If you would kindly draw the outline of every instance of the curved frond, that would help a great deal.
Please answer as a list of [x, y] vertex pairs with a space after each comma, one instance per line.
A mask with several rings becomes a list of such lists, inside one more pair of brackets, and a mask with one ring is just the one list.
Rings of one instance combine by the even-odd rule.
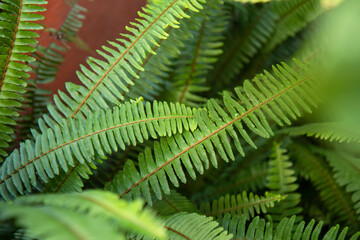
[[20, 148], [15, 150], [6, 160], [0, 169], [0, 191], [2, 198], [9, 199], [25, 192], [31, 192], [33, 186], [38, 186], [37, 181], [48, 182], [50, 178], [54, 178], [54, 176], [59, 174], [60, 168], [65, 172], [69, 171], [69, 167], [73, 167], [76, 160], [83, 164], [86, 162], [91, 164], [94, 158], [95, 154], [104, 158], [106, 153], [109, 154], [113, 151], [117, 151], [119, 147], [123, 149], [130, 144], [135, 145], [139, 142], [142, 142], [150, 137], [155, 138], [158, 136], [172, 135], [183, 130], [196, 129], [196, 121], [194, 115], [194, 110], [179, 104], [170, 104], [159, 102], [154, 102], [152, 106], [149, 102], [145, 103], [141, 102], [129, 102], [114, 108], [88, 115], [85, 123], [78, 120], [69, 119], [67, 122], [65, 119], [61, 125], [55, 125], [55, 129], [49, 128], [41, 134], [34, 133], [35, 142], [28, 140], [20, 144]]
[[209, 73], [209, 82], [215, 86], [213, 91], [219, 91], [216, 87], [222, 86], [225, 83], [229, 83], [233, 80], [235, 76], [239, 74], [246, 64], [256, 55], [263, 45], [267, 42], [274, 30], [275, 22], [277, 16], [271, 9], [270, 5], [266, 5], [259, 10], [255, 7], [248, 7], [249, 15], [248, 23], [245, 29], [238, 31], [230, 32], [227, 40], [224, 45], [224, 53], [219, 58], [219, 62], [214, 66], [214, 70]]
[[[316, 105], [313, 97], [309, 95], [315, 87], [314, 83], [317, 82], [311, 70], [301, 66], [304, 72], [296, 72], [285, 65], [274, 68], [275, 76], [266, 73], [255, 78], [253, 82], [246, 81], [243, 86], [235, 89], [238, 98], [231, 98], [229, 93], [224, 94], [223, 102], [227, 112], [214, 100], [208, 100], [208, 110], [200, 110], [196, 112], [196, 118], [199, 128], [193, 132], [185, 132], [181, 134], [176, 134], [172, 137], [162, 138], [154, 143], [154, 152], [147, 147], [143, 154], [139, 154], [139, 171], [132, 161], [127, 161], [123, 169], [108, 187], [113, 191], [119, 193], [121, 197], [133, 198], [144, 194], [147, 201], [151, 203], [150, 186], [161, 200], [161, 189], [168, 195], [170, 190], [168, 180], [175, 186], [179, 186], [179, 180], [186, 183], [186, 177], [183, 165], [191, 178], [195, 179], [197, 170], [201, 175], [211, 164], [216, 167], [217, 163], [216, 152], [226, 162], [235, 157], [229, 139], [231, 139], [239, 152], [244, 154], [239, 138], [239, 134], [251, 146], [256, 147], [248, 134], [247, 128], [259, 135], [266, 138], [271, 136], [272, 132], [265, 114], [277, 123], [283, 126], [284, 122], [290, 124], [289, 117], [296, 119], [300, 112], [299, 106], [306, 111], [311, 111], [309, 105]], [[259, 93], [259, 88], [264, 93]], [[305, 102], [304, 97], [309, 103]]]
[[193, 213], [178, 213], [173, 215], [165, 220], [165, 227], [167, 230], [169, 240], [182, 240], [186, 239], [197, 240], [204, 240], [202, 239], [211, 240], [229, 240], [233, 238], [229, 234], [221, 227], [220, 227], [218, 222], [214, 221], [211, 217], [207, 217]]
[[27, 84], [27, 79], [30, 75], [27, 73], [32, 69], [27, 64], [36, 60], [28, 54], [37, 50], [32, 46], [38, 42], [34, 39], [39, 35], [33, 31], [44, 29], [43, 27], [35, 22], [43, 19], [43, 16], [36, 13], [47, 10], [40, 5], [48, 3], [43, 0], [7, 0], [0, 3], [1, 14], [0, 17], [0, 74], [0, 111], [1, 121], [0, 126], [1, 130], [0, 139], [0, 161], [9, 154], [3, 148], [7, 148], [12, 140], [11, 134], [13, 134], [15, 122], [14, 117], [18, 116], [17, 108], [21, 106], [22, 96], [25, 92], [25, 88]]
[[210, 89], [205, 83], [206, 81], [205, 77], [210, 69], [212, 68], [212, 64], [217, 61], [217, 56], [222, 53], [221, 49], [223, 36], [222, 35], [225, 30], [225, 26], [229, 17], [225, 6], [223, 6], [219, 0], [208, 0], [203, 11], [192, 19], [193, 21], [193, 37], [185, 42], [185, 48], [182, 49], [182, 53], [174, 63], [173, 81], [175, 82], [169, 86], [169, 90], [166, 95], [170, 100], [183, 103], [189, 106], [198, 106], [206, 101], [206, 98], [202, 97], [200, 94]]
[[[337, 222], [343, 222], [350, 226], [357, 225], [356, 217], [350, 195], [343, 190], [337, 183], [330, 168], [323, 158], [314, 153], [307, 147], [301, 144], [296, 143], [291, 145], [289, 149], [299, 169], [306, 174], [317, 190], [322, 201], [328, 212], [332, 212], [332, 217]], [[341, 166], [345, 168], [345, 163], [341, 162]]]
[[311, 136], [332, 142], [332, 141], [345, 142], [349, 143], [350, 142], [360, 143], [360, 134], [356, 131], [356, 127], [350, 127], [344, 123], [329, 122], [327, 123], [313, 123], [302, 125], [302, 126], [285, 129], [282, 132], [290, 134], [292, 136], [297, 136], [302, 135]]
[[[247, 217], [243, 215], [232, 216], [229, 214], [224, 217], [221, 223], [222, 226], [231, 233], [232, 233], [235, 239], [257, 240], [260, 239], [276, 240], [280, 239], [285, 240], [294, 240], [307, 239], [316, 240], [320, 239], [335, 240], [344, 240], [347, 235], [348, 229], [346, 226], [341, 232], [339, 224], [326, 231], [322, 231], [323, 222], [320, 222], [315, 225], [315, 220], [312, 220], [307, 224], [303, 221], [298, 224], [295, 224], [295, 215], [290, 218], [283, 218], [274, 230], [274, 227], [271, 218], [268, 220], [256, 217], [247, 223]], [[360, 235], [360, 231], [349, 238], [346, 239], [354, 240], [358, 239]]]
[[358, 219], [360, 219], [359, 214], [360, 216], [360, 181], [359, 183], [360, 175], [360, 158], [349, 155], [344, 153], [338, 152], [333, 152], [331, 151], [326, 153], [327, 160], [328, 160], [335, 173], [334, 177], [339, 185], [346, 187], [346, 191], [352, 194], [352, 200], [354, 204], [354, 207], [358, 216]]
[[[131, 34], [121, 34], [129, 40], [119, 39], [115, 42], [108, 42], [114, 49], [103, 45], [103, 50], [98, 50], [97, 53], [103, 57], [106, 61], [91, 58], [87, 61], [89, 68], [81, 66], [81, 72], [78, 72], [78, 76], [84, 86], [78, 85], [71, 83], [67, 83], [66, 88], [71, 97], [61, 92], [54, 99], [56, 107], [49, 105], [48, 108], [51, 117], [60, 125], [64, 118], [82, 118], [95, 110], [106, 109], [114, 105], [118, 105], [124, 99], [124, 95], [129, 91], [129, 87], [134, 85], [134, 80], [140, 78], [139, 73], [145, 70], [142, 65], [147, 61], [149, 56], [157, 53], [153, 50], [159, 46], [159, 41], [168, 38], [169, 34], [165, 31], [168, 27], [177, 28], [180, 24], [177, 19], [181, 19], [185, 17], [190, 17], [184, 12], [186, 8], [196, 12], [203, 7], [199, 4], [204, 0], [164, 0], [160, 1], [155, 1], [143, 8], [143, 12], [138, 13], [141, 18], [136, 21], [131, 23], [132, 26], [126, 28]], [[155, 84], [150, 82], [154, 79], [144, 79], [136, 85], [150, 86]], [[53, 125], [51, 122], [47, 124], [51, 127]], [[141, 96], [146, 97], [146, 92]]]
[[273, 152], [270, 159], [269, 164], [269, 171], [267, 187], [270, 189], [271, 193], [276, 193], [287, 196], [284, 200], [277, 204], [275, 208], [270, 209], [269, 212], [274, 219], [274, 221], [279, 222], [283, 217], [287, 217], [301, 213], [302, 208], [298, 206], [301, 200], [301, 195], [295, 191], [299, 188], [299, 185], [295, 183], [297, 179], [295, 175], [295, 172], [292, 168], [293, 163], [289, 159], [289, 158], [286, 154], [287, 150], [283, 149], [279, 143], [274, 143]]
[[71, 194], [53, 194], [23, 197], [19, 198], [12, 203], [1, 203], [0, 206], [1, 211], [0, 216], [1, 221], [10, 219], [14, 219], [18, 226], [27, 228], [30, 232], [30, 234], [41, 239], [72, 239], [76, 240], [85, 239], [125, 239], [124, 234], [127, 231], [161, 239], [165, 239], [165, 230], [160, 222], [147, 210], [144, 211], [141, 202], [137, 202], [129, 203], [118, 199], [118, 197], [112, 193], [100, 191], [87, 191], [87, 192]]
[[58, 69], [65, 60], [65, 54], [70, 48], [67, 44], [76, 40], [77, 34], [83, 24], [85, 17], [84, 13], [88, 10], [78, 4], [78, 0], [71, 3], [71, 8], [66, 18], [58, 29], [48, 29], [51, 37], [51, 42], [47, 47], [41, 46], [39, 43], [36, 47], [37, 51], [33, 55], [38, 60], [32, 64], [33, 72], [34, 76], [29, 79], [24, 97], [21, 117], [17, 120], [19, 129], [17, 131], [17, 140], [21, 141], [30, 136], [30, 128], [36, 128], [38, 118], [47, 111], [47, 104], [51, 104], [52, 91], [43, 88], [42, 84], [47, 84], [55, 80], [58, 72]]
[[169, 216], [180, 212], [184, 212], [195, 213], [199, 212], [195, 205], [191, 202], [185, 197], [173, 190], [172, 189], [170, 195], [164, 195], [162, 199], [160, 200], [154, 197], [153, 200], [153, 204], [152, 209], [153, 209], [161, 216]]
[[266, 192], [264, 196], [259, 196], [255, 194], [251, 193], [247, 194], [245, 191], [241, 194], [235, 195], [227, 195], [217, 200], [215, 200], [211, 203], [207, 202], [200, 205], [200, 211], [209, 216], [213, 216], [221, 220], [226, 213], [230, 213], [232, 215], [239, 215], [244, 214], [249, 219], [261, 213], [267, 213], [267, 209], [273, 207], [276, 202], [280, 201], [285, 198], [279, 194], [273, 194]]

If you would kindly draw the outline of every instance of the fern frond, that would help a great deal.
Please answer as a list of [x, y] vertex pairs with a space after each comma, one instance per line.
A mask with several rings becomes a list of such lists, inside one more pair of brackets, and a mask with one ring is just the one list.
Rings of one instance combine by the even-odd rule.
[[85, 17], [86, 8], [79, 5], [75, 0], [71, 5], [71, 9], [59, 29], [51, 31], [52, 38], [50, 43], [46, 48], [40, 45], [36, 46], [37, 52], [33, 55], [38, 60], [32, 64], [33, 72], [34, 76], [29, 79], [22, 107], [23, 112], [17, 122], [18, 122], [17, 141], [22, 141], [28, 137], [29, 137], [31, 128], [36, 128], [38, 118], [47, 111], [47, 104], [51, 104], [52, 91], [43, 88], [42, 84], [47, 84], [55, 80], [59, 68], [65, 59], [64, 55], [69, 48], [67, 44], [74, 41]]
[[247, 194], [245, 191], [241, 194], [235, 195], [228, 195], [212, 202], [213, 203], [207, 202], [200, 204], [200, 211], [209, 216], [213, 216], [221, 220], [226, 213], [230, 213], [232, 215], [239, 215], [244, 214], [249, 219], [261, 213], [267, 213], [267, 209], [273, 207], [275, 203], [284, 199], [285, 197], [278, 194], [273, 194], [266, 192], [264, 196], [259, 196], [255, 194], [251, 193]]
[[286, 154], [287, 150], [283, 149], [280, 144], [275, 142], [274, 144], [273, 151], [271, 158], [269, 162], [269, 169], [268, 182], [267, 187], [270, 189], [271, 193], [276, 193], [287, 196], [284, 200], [277, 204], [275, 208], [270, 209], [269, 212], [274, 219], [274, 221], [279, 222], [283, 217], [287, 217], [301, 213], [302, 208], [298, 206], [300, 202], [301, 198], [300, 194], [295, 192], [299, 186], [296, 182], [297, 179], [295, 175], [295, 172], [292, 168], [292, 163], [289, 158]]
[[335, 173], [334, 177], [340, 186], [346, 186], [346, 191], [352, 194], [352, 200], [354, 204], [354, 208], [355, 208], [358, 215], [358, 219], [360, 219], [359, 214], [360, 216], [360, 181], [359, 183], [360, 175], [360, 158], [356, 157], [343, 153], [330, 151], [325, 153], [328, 160]]
[[306, 135], [306, 136], [319, 138], [324, 140], [341, 142], [345, 142], [349, 143], [351, 142], [360, 143], [360, 134], [356, 131], [356, 127], [350, 127], [346, 123], [330, 122], [325, 122], [323, 123], [313, 123], [307, 124], [297, 127], [293, 127], [280, 131], [288, 134], [292, 136]]
[[35, 22], [43, 19], [43, 15], [35, 14], [47, 10], [39, 5], [48, 3], [43, 0], [16, 0], [14, 1], [3, 1], [0, 6], [1, 11], [0, 22], [0, 29], [1, 33], [0, 40], [0, 104], [0, 111], [1, 121], [0, 126], [1, 130], [0, 141], [0, 163], [8, 154], [4, 149], [8, 147], [12, 139], [11, 135], [14, 133], [15, 117], [19, 116], [16, 108], [20, 107], [23, 98], [21, 94], [25, 93], [25, 88], [27, 84], [26, 80], [30, 76], [27, 72], [32, 69], [26, 64], [36, 59], [27, 55], [36, 49], [31, 46], [38, 42], [34, 39], [38, 37], [38, 34], [32, 31], [44, 29], [43, 27]]
[[[226, 194], [233, 194], [237, 192], [245, 191], [250, 192], [255, 192], [262, 189], [266, 186], [266, 178], [268, 174], [268, 164], [264, 162], [260, 163], [256, 163], [244, 168], [242, 168], [228, 179], [227, 178], [222, 181], [219, 181], [213, 184], [216, 186], [210, 186], [205, 189], [204, 192], [198, 195], [194, 196], [196, 200], [200, 198], [203, 199], [213, 199], [216, 197]], [[265, 157], [262, 158], [265, 159]]]
[[127, 102], [111, 110], [103, 111], [88, 115], [85, 124], [79, 120], [69, 119], [67, 122], [65, 119], [61, 125], [55, 125], [54, 130], [49, 128], [41, 134], [34, 132], [34, 136], [35, 142], [28, 140], [20, 144], [19, 150], [16, 149], [6, 160], [0, 169], [0, 191], [2, 198], [9, 199], [25, 192], [31, 192], [32, 186], [37, 186], [37, 181], [47, 182], [56, 175], [58, 175], [60, 167], [65, 172], [69, 171], [69, 166], [73, 168], [75, 160], [81, 163], [91, 163], [94, 158], [95, 154], [104, 158], [106, 153], [109, 154], [113, 151], [118, 151], [118, 146], [122, 149], [131, 144], [135, 145], [139, 142], [142, 142], [150, 137], [155, 138], [158, 136], [172, 135], [183, 130], [194, 130], [197, 124], [194, 115], [194, 110], [179, 104], [172, 104], [154, 102], [152, 106], [148, 101], [145, 105], [142, 101], [138, 102]]
[[104, 237], [107, 239], [125, 239], [124, 236], [125, 231], [130, 231], [139, 234], [143, 234], [150, 237], [165, 238], [165, 233], [164, 229], [158, 220], [147, 210], [144, 211], [141, 202], [137, 202], [129, 203], [119, 200], [117, 196], [111, 193], [100, 191], [87, 191], [87, 192], [71, 194], [50, 194], [46, 195], [30, 196], [19, 198], [12, 203], [1, 203], [0, 206], [1, 211], [0, 216], [0, 220], [14, 219], [17, 224], [28, 229], [32, 235], [41, 239], [101, 239]]
[[266, 45], [264, 52], [269, 52], [273, 50], [278, 44], [282, 42], [288, 38], [293, 36], [299, 31], [304, 28], [307, 24], [317, 18], [323, 11], [322, 5], [320, 0], [295, 0], [291, 1], [274, 1], [270, 3], [274, 12], [279, 16], [276, 22], [276, 29], [273, 35], [270, 40]]
[[[248, 128], [262, 137], [268, 137], [273, 133], [265, 116], [265, 114], [282, 126], [284, 122], [290, 124], [289, 117], [296, 118], [295, 112], [300, 116], [299, 107], [311, 112], [309, 105], [316, 103], [307, 92], [311, 93], [310, 89], [316, 81], [311, 70], [302, 67], [304, 73], [296, 72], [284, 65], [274, 68], [275, 76], [266, 73], [255, 78], [253, 82], [246, 81], [243, 87], [236, 88], [237, 99], [232, 98], [228, 93], [224, 94], [224, 105], [227, 109], [228, 113], [214, 100], [207, 101], [208, 111], [200, 110], [196, 112], [196, 118], [199, 128], [192, 133], [186, 132], [166, 138], [162, 138], [154, 143], [154, 154], [148, 147], [139, 157], [139, 171], [132, 161], [127, 161], [123, 169], [108, 187], [113, 191], [119, 193], [121, 197], [131, 198], [144, 195], [147, 202], [151, 203], [149, 183], [159, 199], [161, 199], [161, 188], [167, 195], [170, 191], [167, 176], [174, 186], [179, 186], [179, 180], [186, 183], [186, 177], [183, 165], [191, 178], [196, 179], [195, 168], [201, 175], [210, 165], [217, 166], [216, 151], [225, 162], [235, 158], [229, 139], [231, 139], [239, 152], [244, 154], [238, 135], [242, 137], [251, 146], [256, 147], [244, 127]], [[307, 99], [311, 103], [306, 103], [303, 98]], [[259, 88], [264, 93], [259, 93]]]
[[211, 217], [207, 217], [193, 213], [178, 213], [173, 215], [165, 220], [165, 227], [167, 231], [168, 238], [171, 240], [181, 240], [185, 239], [200, 240], [206, 239], [207, 240], [228, 240], [232, 239], [230, 235], [221, 227], [220, 227], [218, 222], [214, 221]]
[[[256, 217], [249, 222], [247, 222], [247, 217], [244, 215], [232, 216], [228, 213], [222, 221], [221, 224], [225, 229], [232, 233], [235, 239], [258, 240], [258, 239], [279, 240], [277, 239], [288, 240], [292, 239], [296, 240], [305, 239], [319, 240], [317, 239], [338, 240], [344, 240], [347, 235], [348, 229], [346, 226], [339, 234], [340, 227], [338, 224], [327, 231], [326, 232], [322, 231], [323, 222], [320, 222], [315, 225], [315, 220], [312, 220], [307, 224], [303, 221], [298, 224], [295, 224], [296, 217], [286, 218], [281, 219], [275, 230], [271, 218], [267, 221], [259, 217]], [[359, 232], [347, 239], [355, 240], [359, 238], [360, 232]]]
[[153, 200], [153, 204], [152, 209], [153, 209], [161, 216], [168, 216], [181, 212], [197, 213], [199, 212], [195, 205], [191, 202], [185, 197], [173, 190], [172, 189], [170, 195], [164, 195], [162, 199], [160, 200], [154, 197]]
[[347, 193], [337, 184], [332, 172], [327, 163], [319, 156], [314, 153], [307, 147], [301, 144], [295, 143], [290, 146], [289, 150], [296, 162], [296, 166], [303, 172], [305, 173], [318, 191], [321, 199], [328, 212], [332, 213], [333, 217], [336, 222], [343, 222], [350, 226], [357, 225], [356, 221], [355, 212], [352, 205], [350, 195]]
[[[177, 28], [180, 23], [175, 19], [181, 19], [185, 17], [190, 17], [183, 11], [186, 9], [197, 11], [202, 8], [201, 4], [202, 0], [187, 1], [187, 0], [164, 0], [160, 1], [155, 1], [143, 8], [143, 12], [139, 12], [140, 19], [135, 22], [131, 23], [132, 27], [126, 27], [131, 34], [124, 34], [122, 35], [130, 40], [120, 39], [115, 42], [109, 42], [116, 50], [106, 46], [101, 50], [96, 51], [106, 60], [104, 61], [93, 58], [89, 58], [88, 62], [90, 69], [81, 65], [81, 72], [78, 72], [78, 76], [84, 86], [68, 83], [66, 88], [69, 93], [70, 97], [63, 93], [59, 93], [59, 97], [55, 96], [54, 99], [56, 107], [49, 105], [48, 109], [52, 118], [60, 125], [64, 118], [72, 118], [76, 116], [80, 118], [89, 114], [94, 110], [106, 109], [110, 106], [117, 105], [124, 99], [124, 95], [129, 92], [128, 88], [134, 84], [133, 79], [139, 79], [138, 71], [144, 71], [142, 65], [150, 55], [155, 54], [153, 48], [158, 46], [160, 41], [167, 38], [170, 35], [165, 31], [169, 27]], [[154, 84], [148, 82], [152, 79], [144, 79], [136, 85], [144, 84], [146, 86]], [[147, 97], [145, 93], [141, 96]], [[48, 123], [50, 127], [53, 125]]]
[[205, 77], [210, 69], [212, 68], [212, 64], [217, 61], [217, 56], [222, 53], [221, 49], [223, 36], [222, 35], [229, 18], [225, 6], [222, 6], [221, 1], [217, 0], [209, 0], [204, 7], [205, 8], [202, 12], [192, 19], [195, 26], [195, 29], [190, 32], [193, 32], [193, 36], [189, 41], [185, 42], [185, 48], [182, 49], [182, 53], [179, 58], [174, 63], [175, 68], [173, 73], [174, 77], [174, 83], [169, 86], [169, 90], [166, 95], [168, 99], [185, 104], [189, 106], [198, 106], [207, 100], [199, 94], [209, 90], [209, 87], [205, 85], [206, 80]]
[[225, 83], [229, 83], [235, 76], [239, 74], [244, 67], [257, 53], [270, 37], [274, 30], [275, 22], [277, 15], [271, 10], [270, 5], [266, 5], [259, 10], [255, 7], [249, 7], [249, 17], [247, 27], [240, 32], [238, 31], [230, 32], [228, 39], [224, 45], [224, 53], [219, 57], [219, 61], [209, 75], [209, 82], [215, 86], [213, 91], [218, 91], [218, 88]]

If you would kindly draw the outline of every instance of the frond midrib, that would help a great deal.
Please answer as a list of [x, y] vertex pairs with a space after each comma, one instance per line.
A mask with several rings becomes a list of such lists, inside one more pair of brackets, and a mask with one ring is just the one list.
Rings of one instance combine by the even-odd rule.
[[120, 198], [129, 192], [134, 188], [138, 186], [141, 183], [146, 180], [153, 175], [179, 157], [196, 146], [200, 144], [204, 141], [208, 139], [222, 130], [223, 130], [237, 121], [251, 113], [259, 108], [264, 105], [275, 99], [283, 94], [309, 79], [313, 78], [316, 75], [311, 75], [295, 83], [276, 94], [252, 108], [247, 111], [221, 127], [216, 130], [185, 149], [164, 163], [137, 182], [135, 184], [119, 195]]

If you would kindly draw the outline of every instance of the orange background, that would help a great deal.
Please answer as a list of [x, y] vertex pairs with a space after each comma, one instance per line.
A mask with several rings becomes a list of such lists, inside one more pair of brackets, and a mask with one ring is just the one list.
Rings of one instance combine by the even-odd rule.
[[[77, 77], [75, 71], [80, 69], [79, 64], [85, 64], [87, 56], [94, 56], [99, 59], [99, 55], [95, 53], [95, 49], [100, 49], [101, 46], [107, 44], [107, 40], [113, 41], [120, 37], [119, 33], [125, 32], [125, 26], [137, 16], [137, 11], [141, 9], [145, 4], [146, 0], [78, 0], [79, 5], [87, 8], [86, 18], [83, 23], [83, 26], [77, 35], [89, 46], [92, 51], [83, 50], [72, 44], [68, 45], [72, 48], [65, 54], [65, 61], [60, 68], [55, 81], [44, 87], [50, 89], [55, 92], [59, 89], [64, 90], [64, 82], [70, 81], [78, 83], [79, 82]], [[66, 4], [64, 0], [48, 0], [48, 4], [46, 5], [47, 11], [43, 13], [46, 19], [41, 22], [47, 27], [58, 29], [61, 25], [66, 17], [70, 9], [69, 5]], [[47, 43], [51, 37], [48, 32], [41, 32], [39, 40], [42, 45]]]

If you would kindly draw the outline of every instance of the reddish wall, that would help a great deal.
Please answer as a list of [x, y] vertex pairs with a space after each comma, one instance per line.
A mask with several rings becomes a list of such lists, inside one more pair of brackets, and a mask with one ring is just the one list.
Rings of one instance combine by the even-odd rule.
[[[137, 16], [137, 11], [141, 9], [141, 6], [145, 5], [146, 0], [80, 0], [78, 4], [85, 7], [89, 10], [86, 14], [86, 19], [82, 28], [79, 33], [79, 37], [87, 43], [93, 51], [91, 52], [80, 49], [73, 44], [70, 44], [71, 49], [66, 54], [66, 60], [59, 70], [56, 81], [48, 85], [47, 87], [55, 92], [59, 89], [63, 90], [65, 81], [79, 82], [78, 81], [75, 71], [79, 69], [79, 65], [80, 63], [84, 64], [87, 57], [90, 56], [98, 56], [94, 51], [104, 45], [105, 45], [107, 40], [114, 40], [119, 37], [119, 33], [125, 32], [125, 26]], [[44, 13], [45, 17], [44, 23], [46, 27], [57, 28], [61, 25], [67, 14], [70, 8], [65, 2], [65, 0], [48, 0], [47, 11]], [[48, 32], [42, 32], [39, 40], [40, 40], [42, 44], [47, 42], [50, 38]]]

